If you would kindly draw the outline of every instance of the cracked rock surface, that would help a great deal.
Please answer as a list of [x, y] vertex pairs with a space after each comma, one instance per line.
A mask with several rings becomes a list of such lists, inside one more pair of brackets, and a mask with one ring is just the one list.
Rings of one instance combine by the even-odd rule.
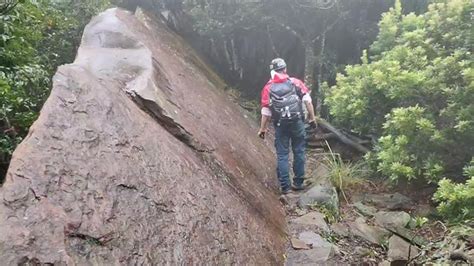
[[164, 26], [140, 12], [135, 15], [118, 9], [111, 9], [94, 18], [86, 28], [75, 63], [58, 68], [51, 94], [28, 135], [15, 152], [4, 184], [0, 191], [0, 261], [6, 265], [24, 263], [85, 265], [154, 264], [278, 264], [283, 260], [285, 233], [284, 213], [275, 194], [274, 160], [270, 142], [264, 142], [255, 137], [257, 129], [223, 91], [224, 84], [181, 39]]

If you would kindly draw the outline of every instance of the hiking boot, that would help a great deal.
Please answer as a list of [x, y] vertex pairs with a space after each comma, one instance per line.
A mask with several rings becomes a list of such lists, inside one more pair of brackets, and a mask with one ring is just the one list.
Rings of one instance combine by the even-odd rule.
[[305, 189], [306, 189], [307, 185], [302, 184], [300, 185], [292, 185], [291, 189], [294, 191], [301, 191]]
[[281, 189], [281, 194], [284, 195], [289, 194], [291, 191], [291, 189], [289, 188], [285, 189]]

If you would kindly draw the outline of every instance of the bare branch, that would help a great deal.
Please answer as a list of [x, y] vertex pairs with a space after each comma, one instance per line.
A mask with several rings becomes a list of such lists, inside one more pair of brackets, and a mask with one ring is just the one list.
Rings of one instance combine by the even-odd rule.
[[339, 22], [341, 18], [346, 17], [344, 16], [350, 12], [347, 11], [342, 13], [341, 14], [341, 15], [336, 18], [333, 22], [326, 27], [325, 28], [323, 32], [314, 38], [311, 42], [313, 43], [320, 39], [322, 35], [323, 36], [327, 34], [327, 32], [328, 32]]
[[274, 54], [274, 56], [280, 57], [279, 56], [279, 54], [277, 50], [273, 41], [273, 37], [272, 39], [270, 28], [268, 24], [266, 26], [266, 30], [269, 41], [272, 48], [272, 50]]

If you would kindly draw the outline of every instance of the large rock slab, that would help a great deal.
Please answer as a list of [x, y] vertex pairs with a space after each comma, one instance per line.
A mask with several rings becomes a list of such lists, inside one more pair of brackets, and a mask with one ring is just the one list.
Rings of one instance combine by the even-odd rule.
[[361, 202], [357, 202], [351, 205], [356, 208], [359, 212], [365, 216], [371, 217], [374, 216], [377, 211], [378, 210], [374, 207], [365, 205]]
[[290, 253], [286, 262], [285, 265], [319, 265], [325, 263], [333, 257], [335, 253], [335, 248], [332, 244], [328, 242], [319, 235], [313, 232], [309, 231], [305, 231], [300, 233], [298, 239], [302, 241], [312, 248], [309, 250], [302, 250]]
[[15, 152], [4, 184], [0, 191], [0, 261], [5, 265], [29, 264], [86, 265], [163, 265], [203, 264], [282, 264], [284, 243], [284, 215], [274, 189], [274, 160], [270, 141], [262, 141], [255, 137], [258, 126], [245, 118], [243, 113], [222, 90], [225, 85], [180, 38], [158, 22], [120, 10], [112, 9], [96, 17], [86, 28], [76, 60], [73, 64], [60, 67], [55, 77], [52, 92], [28, 135]]
[[419, 249], [415, 246], [411, 245], [406, 241], [398, 236], [394, 235], [389, 239], [388, 253], [388, 257], [390, 261], [401, 261], [406, 262], [413, 258], [417, 256], [419, 252]]
[[326, 222], [324, 218], [324, 215], [318, 212], [314, 211], [306, 214], [291, 221], [293, 222], [293, 223], [305, 225], [309, 225], [314, 226], [323, 231], [328, 232], [330, 231], [329, 227]]
[[333, 232], [337, 235], [344, 237], [349, 237], [351, 234], [350, 229], [348, 225], [342, 222], [340, 222], [332, 224], [330, 228], [331, 228], [332, 232]]
[[358, 218], [353, 222], [349, 223], [351, 233], [364, 239], [374, 244], [382, 245], [387, 239], [391, 233], [383, 228], [376, 226], [368, 225], [363, 218]]
[[410, 210], [413, 208], [414, 204], [412, 200], [406, 196], [397, 192], [392, 194], [369, 194], [357, 195], [352, 199], [355, 201], [361, 201], [364, 203], [373, 205], [380, 208], [393, 211], [394, 210]]
[[411, 216], [407, 213], [402, 211], [398, 212], [393, 212], [382, 211], [378, 212], [374, 215], [375, 221], [377, 224], [385, 228], [391, 229], [394, 228], [403, 228], [407, 226], [411, 219]]
[[323, 248], [332, 247], [332, 244], [328, 242], [318, 234], [315, 233], [311, 231], [304, 231], [300, 233], [298, 238], [314, 249], [319, 248]]
[[313, 205], [323, 206], [336, 213], [338, 213], [339, 207], [339, 200], [337, 192], [334, 186], [327, 182], [325, 183], [318, 184], [314, 186], [309, 190], [300, 196], [298, 203], [299, 208], [307, 208]]

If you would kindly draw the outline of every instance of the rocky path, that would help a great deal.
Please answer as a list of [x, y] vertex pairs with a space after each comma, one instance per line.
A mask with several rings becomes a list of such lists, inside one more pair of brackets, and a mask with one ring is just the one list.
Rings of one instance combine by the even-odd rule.
[[285, 256], [285, 265], [332, 265], [351, 264], [376, 265], [406, 265], [425, 255], [429, 236], [421, 230], [414, 213], [415, 202], [406, 196], [399, 193], [374, 193], [369, 190], [350, 194], [348, 202], [339, 199], [337, 191], [324, 176], [326, 171], [323, 165], [319, 164], [311, 175], [312, 184], [306, 191], [299, 193], [293, 192], [280, 198], [286, 209], [288, 228], [288, 234], [287, 252]]

